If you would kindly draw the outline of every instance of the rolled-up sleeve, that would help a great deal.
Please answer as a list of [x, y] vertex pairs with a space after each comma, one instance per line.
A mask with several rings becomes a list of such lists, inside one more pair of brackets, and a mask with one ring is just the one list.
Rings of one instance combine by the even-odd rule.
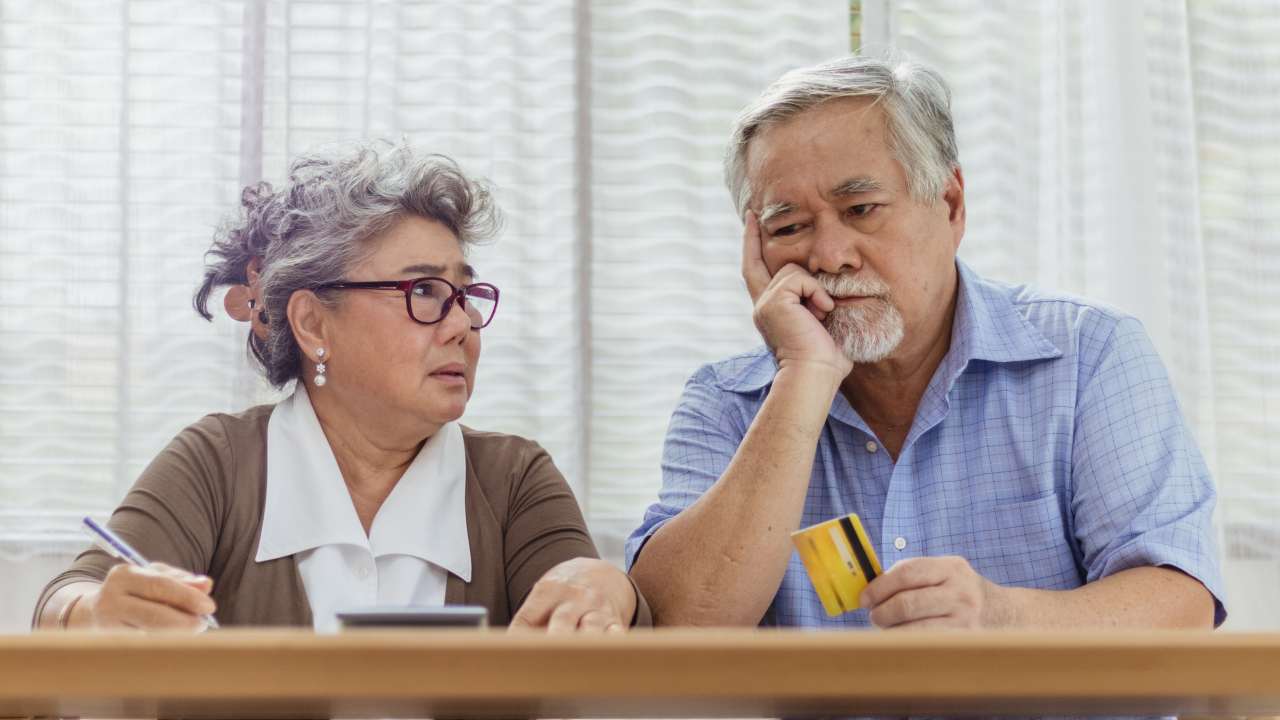
[[1082, 553], [1082, 563], [1090, 582], [1136, 566], [1173, 567], [1201, 582], [1215, 599], [1215, 627], [1226, 618], [1220, 563], [1212, 523], [1216, 493], [1212, 479], [1178, 405], [1169, 377], [1142, 325], [1131, 317], [1117, 321], [1109, 334], [1095, 339], [1091, 348], [1082, 348], [1082, 358], [1092, 355], [1096, 361], [1082, 363], [1073, 448], [1071, 509], [1075, 536]]
[[625, 545], [626, 566], [629, 571], [647, 540], [668, 521], [690, 506], [717, 481], [727, 468], [743, 438], [750, 420], [745, 417], [743, 396], [720, 387], [713, 366], [701, 367], [688, 381], [670, 422], [663, 449], [662, 468], [663, 481], [658, 500], [647, 509], [641, 526], [632, 533]]

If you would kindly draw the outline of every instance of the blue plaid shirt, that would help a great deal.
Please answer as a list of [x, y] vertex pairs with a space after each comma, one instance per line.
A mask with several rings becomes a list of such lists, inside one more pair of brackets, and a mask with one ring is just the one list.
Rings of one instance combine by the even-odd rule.
[[[857, 512], [885, 569], [905, 557], [960, 555], [988, 580], [1004, 585], [1065, 591], [1136, 566], [1172, 566], [1201, 581], [1215, 597], [1215, 623], [1225, 618], [1220, 570], [1211, 523], [1216, 490], [1178, 405], [1166, 372], [1141, 324], [1131, 317], [1086, 301], [988, 282], [958, 261], [959, 283], [951, 346], [927, 387], [896, 465], [843, 395], [836, 393], [818, 443], [801, 526]], [[653, 532], [690, 505], [723, 474], [769, 390], [777, 365], [766, 347], [700, 368], [689, 381], [671, 421], [664, 448], [662, 492], [625, 546], [628, 568]], [[868, 626], [866, 610], [827, 617], [797, 555], [793, 553], [780, 587], [761, 624], [812, 627]]]

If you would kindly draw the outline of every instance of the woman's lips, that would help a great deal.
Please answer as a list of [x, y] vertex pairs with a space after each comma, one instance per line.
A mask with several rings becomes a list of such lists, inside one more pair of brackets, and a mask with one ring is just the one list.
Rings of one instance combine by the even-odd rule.
[[447, 384], [465, 384], [466, 380], [465, 371], [465, 366], [456, 363], [444, 366], [430, 373], [430, 377]]

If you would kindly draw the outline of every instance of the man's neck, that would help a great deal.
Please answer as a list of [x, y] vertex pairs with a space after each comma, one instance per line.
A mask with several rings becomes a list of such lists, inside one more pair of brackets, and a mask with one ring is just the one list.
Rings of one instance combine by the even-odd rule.
[[841, 391], [850, 404], [877, 434], [895, 458], [913, 422], [919, 403], [935, 372], [950, 348], [956, 298], [954, 292], [947, 310], [934, 318], [931, 325], [914, 333], [910, 332], [892, 356], [880, 362], [856, 365], [841, 386]]

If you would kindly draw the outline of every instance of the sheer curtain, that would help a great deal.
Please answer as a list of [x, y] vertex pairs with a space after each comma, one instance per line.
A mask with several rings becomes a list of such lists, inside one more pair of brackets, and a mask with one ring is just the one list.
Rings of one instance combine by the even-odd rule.
[[[259, 179], [280, 180], [288, 158], [319, 144], [367, 136], [407, 136], [492, 179], [509, 220], [501, 240], [473, 256], [484, 277], [504, 288], [502, 311], [489, 329], [468, 424], [531, 436], [547, 446], [576, 490], [603, 550], [613, 557], [658, 487], [661, 438], [682, 383], [698, 364], [757, 343], [737, 271], [739, 230], [720, 177], [719, 157], [733, 114], [783, 70], [848, 52], [850, 3], [713, 0], [334, 1], [274, 0], [0, 1], [0, 631], [22, 631], [36, 591], [85, 541], [74, 530], [80, 514], [107, 512], [158, 449], [182, 427], [209, 411], [234, 411], [276, 396], [256, 378], [243, 353], [244, 327], [225, 319], [199, 321], [188, 304], [212, 230], [235, 206], [239, 186]], [[1280, 11], [1254, 3], [863, 0], [862, 37], [871, 50], [891, 44], [940, 68], [951, 81], [971, 213], [962, 255], [988, 276], [1072, 291], [1115, 304], [1143, 318], [1161, 350], [1217, 480], [1234, 627], [1280, 626], [1279, 492], [1273, 438], [1280, 436], [1280, 315], [1272, 254], [1280, 234], [1280, 64], [1271, 45], [1280, 30]]]
[[464, 422], [534, 438], [547, 447], [576, 490], [602, 549], [614, 558], [659, 484], [658, 458], [667, 419], [685, 379], [698, 364], [756, 343], [738, 273], [738, 231], [720, 176], [719, 156], [733, 115], [781, 71], [849, 51], [849, 4], [844, 0], [779, 5], [769, 1], [585, 0], [349, 0], [0, 2], [0, 631], [23, 631], [38, 589], [86, 542], [75, 530], [80, 515], [107, 513], [154, 454], [182, 427], [209, 412], [234, 411], [278, 396], [257, 379], [242, 350], [246, 329], [221, 315], [210, 325], [191, 312], [190, 300], [213, 229], [235, 209], [240, 186], [260, 179], [281, 180], [289, 158], [318, 145], [361, 137], [406, 135], [492, 181], [508, 219], [502, 238], [472, 256], [483, 277], [503, 288], [503, 306], [485, 339], [477, 390]]
[[960, 153], [966, 179], [970, 223], [960, 255], [988, 276], [1073, 292], [1109, 303], [1141, 317], [1171, 371], [1178, 393], [1221, 492], [1218, 512], [1231, 611], [1228, 627], [1280, 627], [1280, 531], [1280, 479], [1276, 474], [1280, 433], [1280, 293], [1276, 284], [1280, 230], [1280, 68], [1273, 42], [1280, 27], [1280, 12], [1274, 4], [1242, 2], [1023, 2], [864, 0], [862, 38], [868, 50], [888, 46], [940, 68], [952, 83]]

